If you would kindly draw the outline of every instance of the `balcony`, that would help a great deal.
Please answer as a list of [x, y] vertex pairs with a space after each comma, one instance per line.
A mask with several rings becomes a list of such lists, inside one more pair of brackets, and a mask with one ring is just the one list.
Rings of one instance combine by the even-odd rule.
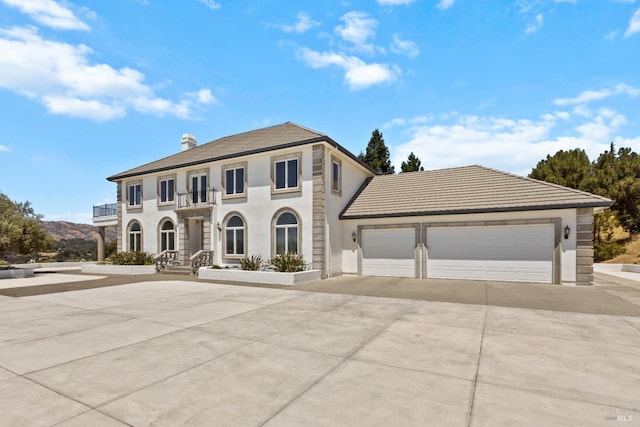
[[112, 204], [108, 204], [93, 206], [93, 221], [94, 225], [99, 226], [108, 226], [117, 224], [117, 202]]
[[178, 193], [178, 203], [177, 210], [194, 210], [206, 208], [211, 208], [215, 203], [215, 194], [213, 189], [206, 189], [208, 190], [194, 191], [186, 193]]

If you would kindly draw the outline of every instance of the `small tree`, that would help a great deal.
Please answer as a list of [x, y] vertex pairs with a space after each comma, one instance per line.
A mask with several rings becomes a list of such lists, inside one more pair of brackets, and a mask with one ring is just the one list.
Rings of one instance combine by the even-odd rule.
[[21, 203], [12, 201], [4, 194], [0, 192], [0, 254], [7, 253], [28, 255], [49, 249], [53, 244], [52, 240], [41, 225], [41, 215], [36, 214], [28, 201]]
[[401, 168], [402, 172], [424, 171], [424, 169], [421, 165], [420, 159], [411, 151], [406, 162], [402, 161]]
[[358, 157], [380, 175], [389, 174], [394, 174], [395, 172], [394, 166], [391, 165], [389, 150], [384, 141], [382, 133], [376, 128], [372, 133], [372, 134], [364, 154], [360, 153]]

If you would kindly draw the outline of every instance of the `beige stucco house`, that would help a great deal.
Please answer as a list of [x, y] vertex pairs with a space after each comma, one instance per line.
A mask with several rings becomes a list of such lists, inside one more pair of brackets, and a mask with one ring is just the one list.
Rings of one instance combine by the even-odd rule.
[[118, 185], [116, 205], [94, 207], [94, 222], [103, 232], [106, 226], [117, 227], [118, 250], [140, 250], [171, 257], [179, 264], [199, 263], [225, 265], [238, 264], [241, 257], [259, 255], [266, 259], [285, 250], [303, 255], [306, 261], [324, 277], [347, 274], [579, 284], [592, 282], [593, 247], [592, 232], [594, 211], [611, 206], [611, 201], [599, 196], [478, 166], [379, 176], [346, 149], [326, 135], [289, 122], [222, 138], [198, 146], [192, 135], [183, 135], [181, 152], [107, 178]]

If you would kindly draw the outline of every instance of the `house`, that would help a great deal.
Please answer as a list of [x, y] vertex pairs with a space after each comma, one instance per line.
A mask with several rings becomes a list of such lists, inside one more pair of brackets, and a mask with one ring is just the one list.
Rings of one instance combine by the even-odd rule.
[[245, 256], [260, 255], [265, 259], [281, 252], [297, 252], [325, 277], [346, 274], [578, 284], [589, 284], [592, 279], [593, 251], [593, 212], [610, 206], [612, 202], [603, 197], [478, 166], [379, 176], [350, 152], [325, 134], [289, 122], [226, 137], [199, 146], [192, 135], [183, 135], [181, 152], [108, 177], [117, 184], [117, 204], [94, 207], [94, 221], [104, 237], [104, 227], [116, 226], [118, 250], [140, 250], [172, 257], [183, 266], [204, 259], [206, 264], [235, 265]]

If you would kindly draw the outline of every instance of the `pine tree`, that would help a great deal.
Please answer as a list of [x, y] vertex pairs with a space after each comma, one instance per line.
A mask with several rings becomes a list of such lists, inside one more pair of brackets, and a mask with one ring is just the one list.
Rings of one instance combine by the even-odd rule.
[[424, 169], [421, 165], [420, 159], [411, 151], [406, 162], [402, 161], [401, 168], [402, 172], [424, 171]]
[[364, 154], [360, 153], [358, 157], [380, 175], [389, 174], [394, 174], [395, 172], [394, 166], [391, 165], [389, 150], [384, 141], [382, 133], [376, 128], [372, 133], [372, 134]]

